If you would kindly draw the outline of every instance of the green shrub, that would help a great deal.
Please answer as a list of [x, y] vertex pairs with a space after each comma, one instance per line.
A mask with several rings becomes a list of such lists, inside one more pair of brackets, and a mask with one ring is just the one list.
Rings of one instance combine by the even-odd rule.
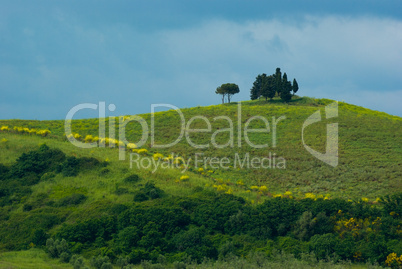
[[134, 201], [139, 202], [160, 198], [164, 196], [164, 191], [154, 185], [154, 183], [148, 182], [147, 182], [144, 187], [143, 186], [140, 190], [135, 193], [134, 197]]
[[125, 178], [124, 179], [123, 181], [127, 183], [135, 183], [141, 180], [141, 179], [138, 175], [134, 174], [133, 174], [131, 175], [130, 175]]
[[338, 238], [333, 234], [327, 233], [329, 234], [319, 235], [314, 235], [309, 242], [309, 249], [314, 252], [318, 259], [324, 259], [331, 254], [335, 252], [337, 244], [338, 244]]
[[60, 242], [58, 239], [54, 240], [53, 238], [50, 238], [46, 240], [46, 249], [50, 257], [55, 258], [59, 258], [64, 262], [68, 262], [71, 256], [66, 240], [62, 239]]
[[98, 257], [92, 257], [90, 263], [91, 266], [97, 269], [107, 269], [112, 268], [112, 267], [109, 261], [109, 257], [105, 256], [106, 257], [103, 257], [99, 255]]
[[85, 267], [85, 263], [83, 257], [78, 255], [73, 255], [70, 260], [69, 262], [73, 267], [75, 269], [80, 269]]
[[71, 156], [73, 157], [67, 157], [67, 158], [58, 168], [58, 172], [61, 172], [64, 177], [74, 177], [78, 175], [79, 169], [79, 160], [75, 157]]
[[70, 195], [62, 198], [58, 201], [56, 202], [56, 206], [62, 207], [67, 206], [78, 205], [84, 202], [87, 198], [84, 194], [76, 193], [74, 193]]
[[55, 170], [57, 166], [65, 160], [65, 154], [61, 150], [57, 149], [50, 149], [46, 144], [42, 144], [38, 150], [34, 150], [27, 153], [24, 153], [19, 157], [14, 165], [12, 165], [10, 172], [13, 176], [21, 178], [27, 175], [32, 174], [38, 175], [39, 177], [43, 174], [49, 171]]

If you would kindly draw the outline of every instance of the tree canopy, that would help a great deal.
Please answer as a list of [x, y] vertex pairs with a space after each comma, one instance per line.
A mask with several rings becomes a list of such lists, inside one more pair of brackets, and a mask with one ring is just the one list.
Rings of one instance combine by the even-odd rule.
[[296, 79], [293, 79], [293, 83], [289, 81], [286, 73], [282, 75], [281, 68], [277, 67], [274, 74], [268, 76], [264, 73], [257, 76], [250, 91], [250, 96], [251, 100], [255, 100], [263, 96], [266, 100], [274, 98], [275, 96], [279, 96], [284, 102], [289, 102], [292, 97], [292, 92], [293, 90], [293, 95], [298, 91], [299, 87]]
[[216, 89], [215, 93], [218, 94], [222, 95], [222, 103], [224, 103], [225, 97], [226, 96], [227, 96], [228, 102], [229, 104], [232, 96], [240, 92], [238, 85], [233, 83], [225, 83], [227, 84], [223, 84]]

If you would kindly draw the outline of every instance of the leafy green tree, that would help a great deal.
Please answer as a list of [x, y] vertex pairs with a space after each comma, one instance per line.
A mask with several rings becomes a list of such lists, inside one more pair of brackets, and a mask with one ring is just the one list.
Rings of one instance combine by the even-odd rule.
[[292, 90], [293, 90], [293, 94], [294, 96], [297, 91], [298, 91], [299, 87], [297, 82], [295, 78], [293, 81]]
[[282, 76], [280, 68], [278, 68], [280, 67], [276, 68], [276, 71], [274, 75], [275, 79], [275, 84], [276, 92], [279, 96], [282, 90], [282, 84], [283, 86], [282, 80]]
[[216, 89], [216, 94], [221, 94], [222, 96], [222, 103], [224, 103], [224, 99], [225, 95], [226, 95], [228, 99], [228, 103], [230, 103], [231, 96], [240, 92], [238, 85], [237, 85], [233, 83], [227, 83], [222, 85]]
[[291, 92], [292, 90], [292, 86], [291, 82], [287, 80], [287, 75], [285, 72], [282, 79], [282, 85], [280, 93], [280, 98], [285, 102], [286, 102], [290, 101], [292, 96]]
[[233, 83], [228, 83], [226, 87], [227, 91], [228, 102], [230, 103], [231, 96], [240, 92], [238, 85], [237, 85]]
[[226, 88], [224, 88], [221, 86], [217, 88], [215, 92], [217, 94], [223, 95], [222, 96], [222, 104], [224, 104], [225, 98], [225, 96], [227, 93], [225, 89]]
[[268, 98], [272, 99], [275, 95], [275, 79], [273, 75], [269, 75], [271, 76], [265, 76], [263, 79], [261, 90], [261, 95], [267, 100]]
[[264, 78], [265, 76], [266, 78], [266, 74], [259, 74], [256, 78], [256, 79], [253, 84], [253, 86], [250, 90], [250, 96], [251, 100], [255, 100], [259, 98], [261, 95], [261, 89], [263, 84]]

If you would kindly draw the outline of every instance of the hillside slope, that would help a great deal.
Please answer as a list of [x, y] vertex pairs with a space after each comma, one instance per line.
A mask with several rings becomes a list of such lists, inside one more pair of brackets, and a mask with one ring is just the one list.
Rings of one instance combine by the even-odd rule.
[[[338, 117], [325, 121], [325, 106], [333, 102], [326, 99], [313, 99], [304, 97], [296, 100], [287, 105], [280, 102], [250, 101], [241, 103], [240, 114], [237, 103], [205, 107], [198, 107], [181, 110], [187, 125], [192, 118], [202, 116], [206, 119], [195, 118], [188, 126], [192, 129], [203, 129], [208, 128], [206, 120], [212, 125], [210, 131], [189, 134], [188, 140], [184, 134], [177, 144], [163, 149], [151, 147], [151, 114], [138, 115], [146, 121], [148, 128], [148, 139], [142, 147], [148, 150], [150, 155], [160, 153], [165, 156], [171, 155], [183, 157], [186, 162], [190, 159], [190, 170], [197, 171], [201, 167], [210, 178], [223, 180], [229, 184], [236, 184], [239, 180], [247, 186], [266, 185], [272, 195], [282, 194], [287, 191], [299, 196], [310, 193], [348, 198], [368, 197], [372, 199], [401, 189], [402, 167], [402, 118], [340, 102], [338, 108]], [[317, 151], [326, 152], [326, 123], [337, 123], [339, 132], [338, 166], [333, 167], [317, 159], [307, 151], [302, 142], [302, 127], [307, 118], [319, 109], [323, 120], [307, 127], [304, 131], [305, 144]], [[154, 143], [158, 145], [173, 143], [179, 137], [182, 130], [179, 114], [174, 110], [154, 113]], [[64, 121], [34, 121], [2, 120], [0, 124], [13, 128], [14, 126], [50, 130], [52, 135], [60, 138], [64, 137]], [[256, 148], [247, 143], [244, 136], [244, 127], [248, 120], [256, 116], [261, 116], [269, 122], [270, 133], [247, 133], [251, 144], [269, 144], [264, 148]], [[72, 131], [84, 138], [88, 135], [95, 137], [99, 136], [99, 119], [86, 120], [73, 120]], [[142, 127], [136, 120], [126, 124], [125, 135], [128, 141], [136, 143], [140, 140], [143, 133]], [[251, 168], [250, 163], [253, 157], [258, 159], [271, 158], [271, 165], [267, 168]], [[226, 156], [229, 160], [228, 168], [213, 169], [209, 159], [214, 157], [220, 160]], [[257, 119], [250, 122], [249, 129], [266, 128], [263, 120]], [[124, 120], [120, 118], [113, 118], [115, 125], [114, 136], [118, 139], [120, 124]], [[211, 143], [213, 138], [221, 146], [231, 142], [229, 134], [232, 130], [233, 136], [232, 144], [219, 149]], [[112, 136], [109, 130], [110, 118], [106, 118], [106, 137]], [[227, 117], [232, 121], [232, 127], [227, 119], [213, 119], [218, 116]], [[278, 121], [276, 128], [276, 139], [273, 134], [274, 120]], [[189, 143], [209, 146], [205, 148], [197, 148]], [[239, 139], [239, 114], [240, 118], [241, 137]], [[128, 155], [124, 164], [129, 167]]]
[[[144, 260], [161, 262], [190, 264], [190, 260], [199, 262], [208, 257], [213, 262], [219, 257], [227, 266], [245, 262], [232, 257], [246, 257], [250, 267], [271, 262], [278, 263], [275, 248], [291, 254], [300, 259], [303, 253], [315, 252], [316, 258], [323, 259], [333, 252], [344, 260], [359, 262], [371, 260], [384, 264], [395, 253], [401, 255], [402, 196], [401, 191], [402, 167], [402, 118], [339, 102], [337, 117], [326, 120], [325, 108], [334, 101], [323, 99], [300, 98], [290, 103], [258, 101], [182, 109], [182, 115], [189, 129], [204, 129], [204, 132], [186, 132], [181, 128], [180, 113], [174, 110], [141, 115], [143, 125], [129, 117], [107, 118], [106, 147], [80, 148], [67, 141], [64, 132], [64, 121], [36, 121], [0, 120], [0, 252], [40, 248], [48, 251], [52, 257], [65, 262], [73, 260], [72, 255], [83, 255], [88, 263], [92, 258], [106, 256], [114, 265], [122, 262], [136, 264]], [[303, 123], [319, 109], [322, 120], [304, 128], [304, 143], [320, 153], [326, 150], [326, 134], [327, 124], [337, 123], [339, 130], [338, 166], [333, 167], [314, 157], [307, 151], [302, 139]], [[72, 121], [73, 136], [87, 147], [89, 142], [99, 142], [99, 118]], [[147, 130], [148, 140], [138, 148], [128, 149], [119, 142], [119, 127], [126, 126], [125, 133], [128, 142], [137, 144], [143, 134], [143, 126], [151, 126], [152, 116], [154, 120], [154, 144], [168, 144], [178, 140], [176, 144], [166, 148], [151, 148], [152, 127]], [[0, 266], [14, 264], [21, 256], [38, 264], [46, 263], [45, 253], [34, 250], [26, 252], [12, 252], [0, 254]], [[245, 135], [246, 129], [268, 128], [264, 119], [268, 121], [269, 131], [248, 133], [248, 141]], [[53, 245], [62, 244], [58, 240], [68, 240], [57, 252], [50, 251]], [[288, 267], [287, 258], [279, 261], [282, 267]], [[271, 161], [271, 167], [261, 167], [261, 159], [267, 165]], [[254, 147], [267, 143], [265, 148]]]

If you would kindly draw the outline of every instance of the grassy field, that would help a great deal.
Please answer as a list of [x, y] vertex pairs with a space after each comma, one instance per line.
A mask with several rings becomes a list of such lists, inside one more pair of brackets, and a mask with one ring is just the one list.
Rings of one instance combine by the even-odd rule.
[[[127, 208], [183, 208], [184, 212], [193, 218], [192, 204], [203, 203], [215, 195], [231, 194], [245, 200], [244, 210], [254, 207], [262, 208], [276, 196], [299, 201], [306, 198], [316, 201], [341, 199], [349, 202], [353, 210], [344, 217], [335, 207], [326, 213], [333, 223], [344, 223], [355, 214], [363, 221], [373, 221], [375, 214], [380, 215], [379, 202], [381, 197], [402, 192], [402, 135], [402, 118], [340, 102], [338, 117], [326, 121], [324, 110], [331, 100], [302, 97], [285, 104], [279, 101], [252, 101], [205, 107], [186, 108], [181, 110], [186, 123], [192, 129], [208, 129], [207, 121], [211, 123], [210, 130], [201, 133], [187, 133], [177, 144], [165, 149], [154, 148], [151, 144], [151, 129], [147, 131], [148, 140], [134, 152], [144, 164], [151, 160], [169, 158], [171, 164], [179, 155], [185, 161], [191, 159], [187, 168], [184, 164], [163, 168], [130, 166], [130, 156], [128, 151], [124, 153], [125, 160], [119, 160], [119, 150], [118, 145], [85, 149], [74, 146], [65, 137], [63, 120], [49, 121], [0, 120], [0, 181], [2, 189], [17, 189], [16, 194], [0, 192], [2, 204], [0, 208], [0, 268], [73, 268], [55, 259], [50, 259], [45, 252], [30, 245], [37, 232], [36, 226], [44, 228], [47, 237], [63, 234], [68, 227], [98, 219], [104, 220], [110, 218], [122, 222], [119, 214]], [[42, 173], [35, 183], [28, 186], [22, 181], [1, 181], [2, 173], [15, 165], [17, 159], [32, 151], [36, 151], [44, 143], [51, 149], [60, 149], [66, 156], [78, 159], [94, 158], [104, 166], [81, 170], [73, 176], [54, 171]], [[326, 143], [326, 123], [339, 123], [339, 164], [334, 168], [313, 157], [304, 147], [301, 138], [304, 121], [318, 109], [323, 120], [306, 128], [304, 132], [305, 143], [317, 151], [324, 152]], [[154, 144], [167, 144], [175, 141], [181, 132], [180, 117], [177, 111], [169, 111], [139, 115], [149, 127], [154, 119]], [[268, 237], [253, 242], [255, 235], [246, 238], [217, 233], [212, 227], [205, 235], [217, 251], [222, 251], [226, 240], [245, 242], [236, 255], [246, 255], [254, 246], [268, 254], [273, 250], [265, 244]], [[125, 135], [128, 142], [137, 143], [143, 134], [142, 126], [128, 116], [105, 119], [106, 137], [124, 140], [119, 135], [119, 128], [126, 126]], [[73, 252], [83, 254], [88, 264], [90, 257], [107, 254], [110, 248], [119, 250], [120, 255], [129, 253], [116, 247], [119, 236], [118, 232], [111, 237], [85, 245], [69, 242]], [[267, 268], [366, 268], [371, 266], [355, 264], [308, 263], [288, 258], [281, 260], [267, 260]], [[99, 119], [86, 119], [72, 121], [72, 130], [78, 140], [84, 142], [98, 141], [99, 131]], [[285, 160], [285, 167], [257, 168], [239, 167], [233, 162], [237, 156], [243, 157], [248, 154], [252, 157]], [[268, 119], [270, 132], [249, 133], [249, 141], [254, 144], [269, 144], [264, 148], [254, 148], [245, 141], [244, 126], [254, 115]], [[153, 182], [164, 194], [162, 201], [158, 199], [143, 202], [133, 201], [133, 197], [147, 187], [147, 182]], [[233, 260], [187, 266], [190, 268], [235, 268], [239, 266], [254, 268], [247, 260]], [[227, 168], [216, 168], [193, 162], [197, 155], [207, 158], [226, 158], [230, 160]], [[262, 120], [257, 119], [250, 122], [249, 129], [267, 128]], [[279, 233], [273, 237], [275, 247], [286, 249], [278, 237], [287, 235]], [[234, 136], [233, 145], [221, 148], [213, 147], [211, 140], [220, 145], [230, 144], [230, 131]], [[387, 242], [389, 250], [402, 248], [398, 242]], [[357, 252], [350, 256], [356, 262], [366, 261]], [[309, 249], [308, 244], [302, 241], [298, 253]], [[365, 224], [361, 232], [369, 233], [370, 228], [375, 230], [374, 223], [370, 227]], [[85, 197], [74, 204], [68, 204], [72, 197]], [[396, 223], [389, 222], [396, 234], [401, 233]], [[284, 117], [276, 125], [276, 137], [273, 138], [274, 121]], [[139, 176], [135, 183], [126, 179], [133, 175]], [[204, 148], [192, 147], [190, 141], [198, 145], [210, 145]], [[190, 231], [195, 224], [193, 220], [185, 229]], [[295, 227], [290, 227], [287, 236], [293, 235]], [[151, 251], [147, 249], [150, 259], [156, 260]], [[32, 180], [28, 173], [21, 180]], [[356, 213], [361, 204], [363, 215]], [[121, 232], [123, 228], [116, 224], [115, 229]], [[180, 257], [176, 255], [167, 258], [174, 260]], [[238, 210], [228, 211], [230, 217]], [[356, 242], [365, 241], [359, 237]]]
[[[313, 113], [319, 109], [324, 110], [324, 106], [332, 102], [326, 99], [315, 99], [303, 97], [295, 100], [288, 105], [279, 102], [253, 101], [242, 102], [241, 113], [241, 121], [242, 135], [244, 135], [244, 124], [253, 116], [263, 116], [269, 121], [271, 133], [249, 133], [250, 142], [257, 144], [269, 143], [267, 148], [257, 149], [249, 146], [245, 141], [244, 136], [241, 137], [241, 147], [238, 146], [238, 107], [236, 103], [216, 106], [188, 108], [182, 111], [187, 123], [190, 118], [202, 115], [212, 124], [210, 133], [189, 133], [189, 139], [197, 145], [210, 144], [208, 148], [199, 149], [191, 146], [185, 136], [175, 145], [166, 149], [156, 149], [151, 147], [150, 136], [142, 148], [148, 149], [150, 155], [157, 153], [167, 156], [172, 153], [194, 161], [196, 153], [203, 158], [214, 157], [220, 158], [228, 157], [233, 165], [237, 154], [243, 161], [247, 153], [252, 158], [270, 157], [280, 163], [280, 157], [286, 160], [286, 169], [271, 168], [267, 169], [251, 169], [243, 168], [213, 169], [209, 167], [203, 167], [205, 180], [200, 180], [206, 183], [223, 182], [234, 190], [239, 180], [247, 186], [267, 186], [271, 195], [283, 194], [288, 191], [301, 198], [307, 193], [352, 199], [368, 198], [373, 201], [380, 196], [392, 193], [402, 188], [402, 137], [402, 118], [344, 103], [339, 103], [339, 116], [331, 121], [322, 121], [305, 129], [305, 143], [319, 152], [325, 152], [326, 123], [337, 122], [339, 127], [339, 165], [334, 168], [314, 158], [303, 146], [301, 139], [302, 123]], [[181, 129], [179, 113], [173, 111], [154, 113], [155, 127], [155, 144], [169, 144], [179, 137]], [[62, 140], [64, 133], [64, 121], [34, 121], [2, 120], [0, 126], [21, 127], [50, 130], [53, 142]], [[221, 129], [230, 127], [226, 120], [213, 120], [217, 116], [228, 116], [233, 122], [234, 145], [220, 149], [212, 146], [211, 140], [212, 132]], [[72, 131], [85, 138], [87, 135], [98, 136], [99, 119], [73, 120]], [[112, 150], [94, 149], [83, 151], [71, 147], [70, 152], [76, 151], [86, 155], [92, 155], [102, 159], [116, 160], [117, 152]], [[142, 134], [141, 125], [136, 122], [131, 122], [126, 125], [125, 134], [129, 142], [138, 142]], [[272, 143], [272, 116], [277, 119], [282, 116], [287, 118], [278, 122], [275, 148]], [[14, 149], [8, 152], [4, 151], [1, 162], [11, 163], [20, 152]], [[225, 145], [229, 140], [229, 131], [218, 133], [215, 137], [217, 145]], [[190, 127], [194, 129], [208, 127], [203, 119], [195, 119]], [[264, 128], [263, 121], [255, 120], [250, 123], [250, 128]], [[130, 166], [128, 160], [115, 165], [123, 171]], [[116, 123], [114, 131], [117, 140], [121, 119], [113, 118]], [[139, 115], [151, 126], [151, 114]], [[191, 168], [196, 171], [205, 163], [199, 162], [197, 166], [193, 161]], [[106, 137], [110, 136], [109, 119], [106, 119]], [[168, 178], [178, 177], [172, 173], [166, 172]], [[191, 177], [200, 178], [200, 176], [191, 173]], [[159, 177], [159, 172], [150, 177]], [[22, 139], [27, 139], [29, 135], [24, 135]], [[22, 141], [15, 142], [24, 145]]]

